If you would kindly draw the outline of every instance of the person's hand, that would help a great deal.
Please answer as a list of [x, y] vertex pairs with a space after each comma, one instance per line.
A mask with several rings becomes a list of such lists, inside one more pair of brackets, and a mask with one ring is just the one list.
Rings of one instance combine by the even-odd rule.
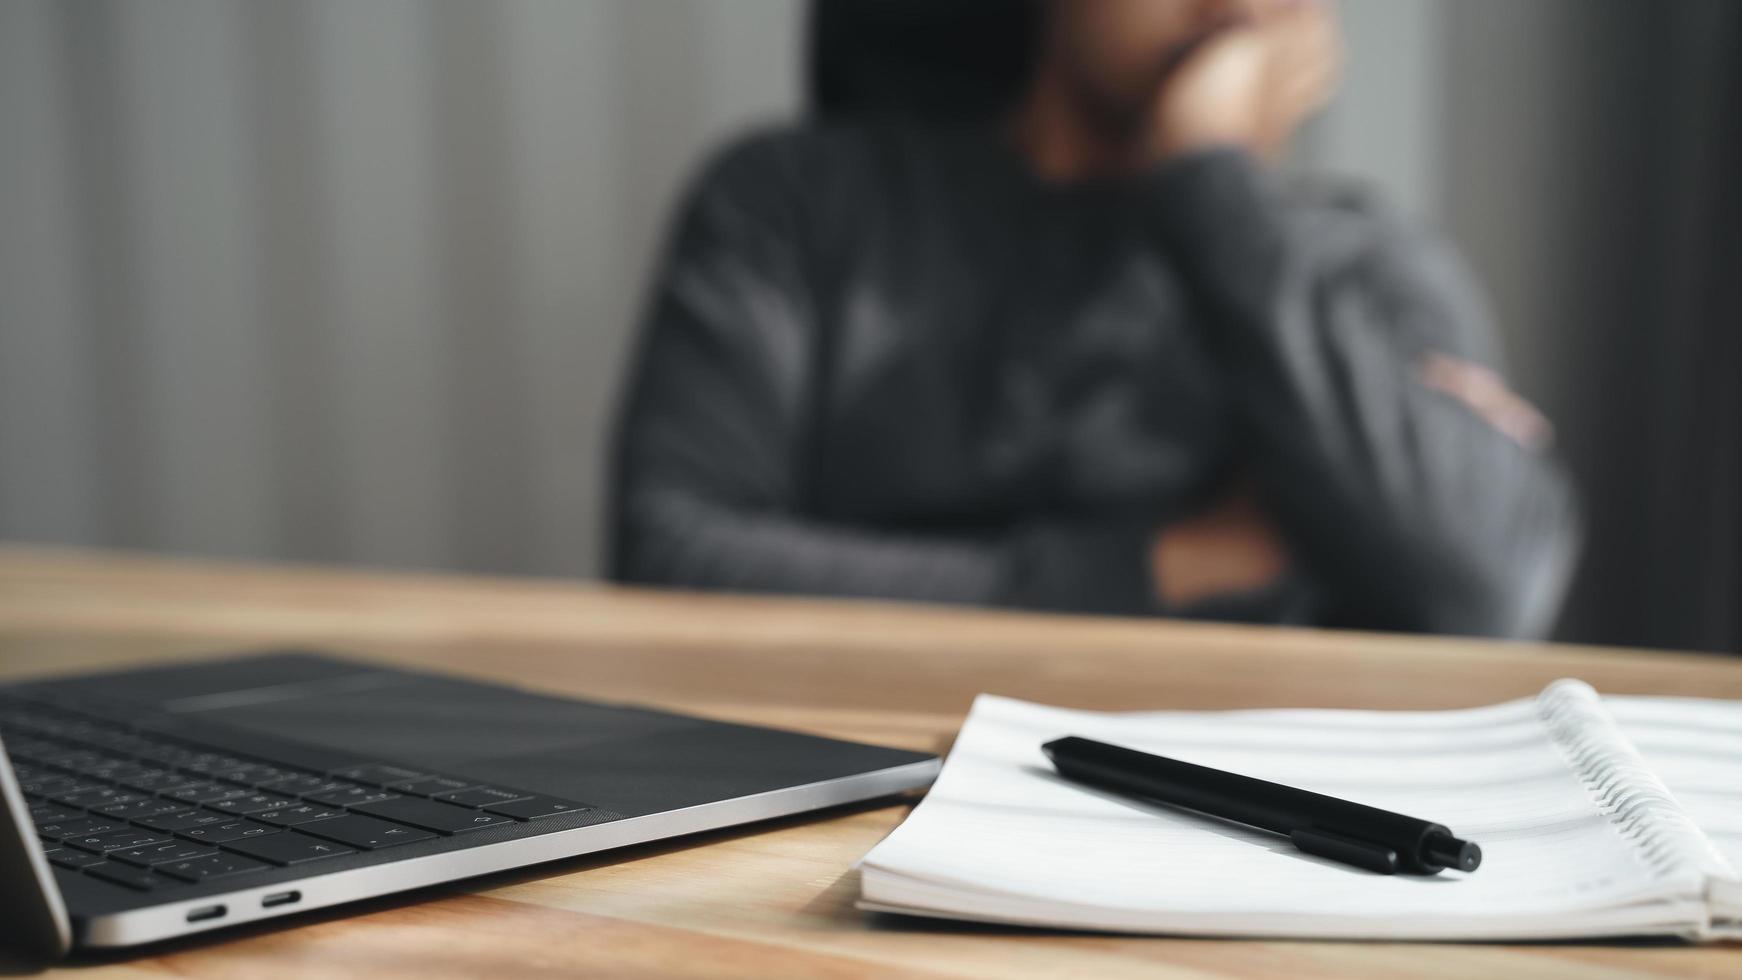
[[1165, 74], [1157, 93], [1149, 145], [1151, 159], [1160, 160], [1218, 146], [1239, 146], [1267, 159], [1280, 155], [1300, 123], [1331, 99], [1341, 66], [1341, 48], [1334, 18], [1326, 0], [1245, 0], [1241, 15], [1209, 32], [1182, 55], [1177, 66]]
[[1161, 529], [1151, 543], [1150, 564], [1158, 599], [1168, 607], [1179, 608], [1204, 599], [1253, 591], [1271, 584], [1281, 576], [1290, 562], [1281, 534], [1263, 510], [1249, 484], [1240, 481], [1205, 510]]
[[1424, 385], [1454, 397], [1502, 433], [1527, 449], [1540, 450], [1552, 443], [1553, 426], [1533, 405], [1512, 391], [1497, 372], [1484, 365], [1439, 353], [1429, 353], [1418, 366], [1418, 380]]

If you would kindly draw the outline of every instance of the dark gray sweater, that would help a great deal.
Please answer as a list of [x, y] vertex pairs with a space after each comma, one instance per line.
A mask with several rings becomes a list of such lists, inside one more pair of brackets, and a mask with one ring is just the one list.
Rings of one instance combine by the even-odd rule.
[[[676, 586], [904, 598], [1132, 614], [1152, 613], [1491, 635], [1537, 635], [1552, 625], [1574, 554], [1573, 497], [1555, 465], [1500, 433], [1455, 398], [1416, 383], [1416, 363], [1430, 350], [1494, 365], [1495, 338], [1480, 300], [1451, 253], [1345, 193], [1281, 191], [1244, 154], [1226, 149], [1179, 160], [1138, 180], [1057, 184], [1039, 180], [989, 129], [797, 128], [754, 136], [726, 150], [705, 170], [682, 206], [654, 292], [616, 438], [611, 573], [620, 580]], [[1250, 475], [1288, 542], [1294, 571], [1271, 589], [1183, 609], [1160, 606], [1145, 556], [1156, 528], [1201, 506], [1238, 474]]]

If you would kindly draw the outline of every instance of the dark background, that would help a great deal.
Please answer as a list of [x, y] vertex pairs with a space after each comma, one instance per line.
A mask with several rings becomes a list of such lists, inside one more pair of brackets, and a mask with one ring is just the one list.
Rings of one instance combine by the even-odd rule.
[[[747, 124], [810, 112], [806, 8], [797, 0], [553, 0], [246, 3], [240, 0], [15, 0], [0, 5], [0, 538], [391, 566], [568, 575], [596, 573], [603, 438], [645, 277], [671, 197], [709, 148]], [[1560, 635], [1582, 641], [1742, 651], [1742, 305], [1737, 174], [1742, 174], [1742, 5], [1728, 0], [1342, 0], [1351, 58], [1339, 101], [1303, 135], [1293, 166], [1363, 179], [1456, 240], [1491, 292], [1518, 387], [1549, 413], [1586, 499], [1589, 547]], [[977, 69], [1007, 64], [997, 31], [948, 42], [907, 29], [917, 55]], [[849, 53], [877, 39], [861, 27], [843, 34]]]

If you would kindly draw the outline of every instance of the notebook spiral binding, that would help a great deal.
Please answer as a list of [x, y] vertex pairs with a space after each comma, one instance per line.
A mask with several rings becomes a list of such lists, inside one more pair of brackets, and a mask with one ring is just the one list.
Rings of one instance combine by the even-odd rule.
[[1709, 876], [1734, 877], [1733, 871], [1605, 710], [1596, 691], [1581, 681], [1563, 679], [1552, 684], [1537, 699], [1538, 713], [1580, 780], [1623, 836], [1633, 842], [1645, 863], [1661, 878], [1703, 879]]

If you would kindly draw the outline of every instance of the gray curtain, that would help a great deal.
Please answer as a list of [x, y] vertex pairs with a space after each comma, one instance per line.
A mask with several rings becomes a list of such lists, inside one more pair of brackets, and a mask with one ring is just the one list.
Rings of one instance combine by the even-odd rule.
[[[1742, 651], [1742, 3], [1712, 0], [1702, 3], [1672, 2], [1650, 26], [1655, 58], [1645, 86], [1652, 94], [1634, 117], [1649, 152], [1639, 172], [1622, 177], [1645, 190], [1632, 203], [1644, 232], [1636, 276], [1627, 276], [1627, 296], [1641, 311], [1630, 325], [1632, 346], [1618, 351], [1621, 377], [1640, 365], [1650, 395], [1638, 411], [1627, 409], [1625, 396], [1606, 399], [1614, 426], [1644, 451], [1638, 467], [1616, 467], [1645, 483], [1642, 498], [1605, 501], [1618, 513], [1636, 508], [1648, 515], [1638, 550], [1614, 556], [1608, 581], [1593, 586], [1596, 607], [1622, 611], [1613, 621], [1593, 623], [1592, 634], [1679, 647]], [[1627, 34], [1622, 36], [1617, 75], [1636, 75]], [[1642, 595], [1636, 608], [1625, 601], [1636, 582]]]
[[1739, 351], [1742, 211], [1742, 5], [1729, 0], [1626, 2], [1619, 0], [1479, 0], [1448, 4], [1447, 108], [1444, 215], [1496, 297], [1522, 384], [1549, 409], [1587, 502], [1588, 551], [1564, 620], [1563, 637], [1591, 642], [1742, 651], [1742, 355]]
[[676, 189], [709, 147], [751, 122], [790, 114], [796, 99], [796, 0], [147, 0], [0, 0], [0, 538], [381, 565], [584, 576], [595, 568], [601, 450], [621, 364], [655, 244]]

